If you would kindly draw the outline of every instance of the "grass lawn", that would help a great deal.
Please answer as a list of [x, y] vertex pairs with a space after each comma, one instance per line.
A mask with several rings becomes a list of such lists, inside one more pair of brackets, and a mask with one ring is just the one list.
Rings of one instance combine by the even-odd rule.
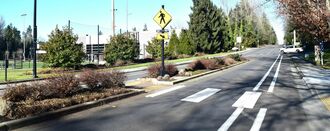
[[[27, 60], [26, 62], [23, 63], [23, 69], [14, 69], [11, 67], [8, 68], [8, 80], [11, 81], [24, 80], [28, 79], [32, 79], [32, 60], [30, 64]], [[176, 63], [189, 61], [203, 58], [219, 56], [224, 56], [232, 53], [219, 53], [217, 54], [213, 54], [195, 57], [185, 58], [182, 59], [168, 60], [165, 61], [166, 64], [172, 63], [172, 64]], [[112, 68], [100, 69], [100, 70], [104, 71], [116, 69], [120, 70], [123, 69], [129, 69], [143, 67], [147, 67], [155, 63], [156, 62], [150, 62], [148, 63], [136, 64], [125, 66]], [[43, 70], [45, 70], [50, 69], [43, 66], [46, 65], [42, 62], [38, 62], [37, 65], [38, 71]], [[0, 82], [4, 82], [5, 80], [5, 73], [4, 69], [0, 69]], [[46, 74], [38, 74], [39, 79], [40, 78], [44, 78], [48, 76], [49, 76], [49, 74], [45, 75]], [[18, 61], [17, 64], [18, 68], [20, 65], [20, 64]], [[14, 61], [10, 61], [10, 64], [14, 63], [12, 62]], [[29, 75], [25, 74], [29, 71]], [[1, 64], [0, 65], [4, 62], [0, 61]]]

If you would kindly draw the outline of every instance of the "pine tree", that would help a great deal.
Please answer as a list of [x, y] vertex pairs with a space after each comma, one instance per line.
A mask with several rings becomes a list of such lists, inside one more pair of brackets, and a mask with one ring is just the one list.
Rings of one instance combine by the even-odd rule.
[[175, 56], [179, 55], [178, 54], [177, 47], [180, 42], [178, 37], [175, 31], [176, 30], [174, 30], [171, 35], [169, 43], [168, 47], [169, 45], [169, 50], [172, 56], [174, 55]]
[[188, 36], [191, 36], [187, 33], [190, 33], [186, 30], [182, 30], [181, 32], [179, 41], [180, 41], [179, 45], [177, 46], [177, 50], [179, 54], [194, 55], [192, 54], [196, 53], [196, 45], [193, 44], [193, 42], [191, 42], [191, 38]]

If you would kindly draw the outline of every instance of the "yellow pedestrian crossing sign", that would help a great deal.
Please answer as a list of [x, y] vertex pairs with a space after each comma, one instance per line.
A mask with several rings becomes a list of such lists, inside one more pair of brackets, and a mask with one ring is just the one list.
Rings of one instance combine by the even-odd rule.
[[163, 29], [171, 22], [172, 18], [171, 16], [165, 9], [161, 8], [155, 16], [154, 18], [153, 18], [156, 23]]
[[169, 38], [169, 36], [167, 32], [163, 33], [158, 33], [156, 37], [157, 40], [168, 40]]

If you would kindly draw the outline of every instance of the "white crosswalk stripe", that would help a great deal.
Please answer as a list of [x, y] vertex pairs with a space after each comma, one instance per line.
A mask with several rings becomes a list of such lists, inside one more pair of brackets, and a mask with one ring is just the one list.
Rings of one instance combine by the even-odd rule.
[[220, 91], [222, 89], [207, 88], [203, 90], [196, 93], [181, 100], [181, 101], [185, 101], [190, 102], [198, 103], [211, 96], [216, 93]]

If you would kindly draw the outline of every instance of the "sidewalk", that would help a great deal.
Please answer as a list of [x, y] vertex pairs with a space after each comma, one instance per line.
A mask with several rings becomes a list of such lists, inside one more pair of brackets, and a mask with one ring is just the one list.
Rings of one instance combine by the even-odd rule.
[[311, 130], [324, 130], [329, 129], [330, 123], [330, 70], [326, 70], [316, 66], [303, 60], [304, 59], [298, 56], [291, 56], [293, 62], [297, 70], [297, 73], [299, 73], [301, 78], [301, 82], [302, 80], [308, 88], [300, 88], [299, 93], [301, 97], [302, 101], [302, 105], [305, 111], [306, 116], [308, 121], [311, 128]]

